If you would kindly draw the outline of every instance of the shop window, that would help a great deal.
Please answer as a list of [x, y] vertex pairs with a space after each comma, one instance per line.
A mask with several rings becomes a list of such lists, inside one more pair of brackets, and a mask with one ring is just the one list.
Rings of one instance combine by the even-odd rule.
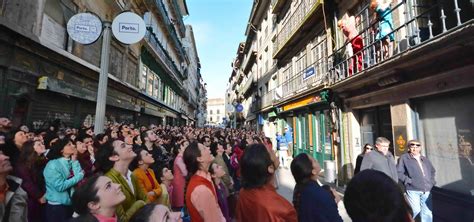
[[70, 0], [46, 0], [45, 3], [41, 31], [40, 38], [45, 41], [59, 48], [71, 51], [72, 47], [72, 40], [68, 37], [66, 29], [66, 25], [68, 20], [75, 14], [77, 10], [77, 6]]

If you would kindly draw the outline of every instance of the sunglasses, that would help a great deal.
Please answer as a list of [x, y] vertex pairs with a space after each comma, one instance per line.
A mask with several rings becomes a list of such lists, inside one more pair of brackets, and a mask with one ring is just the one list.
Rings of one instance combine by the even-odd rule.
[[410, 144], [410, 146], [414, 146], [419, 147], [422, 145], [420, 144]]

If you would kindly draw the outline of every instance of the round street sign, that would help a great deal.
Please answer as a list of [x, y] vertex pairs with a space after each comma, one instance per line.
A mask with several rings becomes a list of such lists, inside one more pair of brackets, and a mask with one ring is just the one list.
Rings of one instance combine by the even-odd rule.
[[132, 44], [138, 42], [145, 36], [146, 30], [146, 26], [144, 21], [141, 17], [136, 14], [132, 12], [124, 12], [116, 16], [112, 23], [112, 32], [117, 40], [125, 44]]
[[70, 37], [75, 41], [81, 44], [85, 44], [85, 45], [94, 43], [100, 36], [102, 32], [102, 22], [99, 17], [94, 14], [90, 13], [80, 13], [75, 15], [70, 18], [67, 24], [67, 31]]
[[234, 112], [235, 111], [235, 107], [233, 106], [234, 105], [228, 104], [226, 108], [227, 111], [230, 112]]
[[236, 107], [236, 111], [238, 112], [242, 112], [244, 108], [242, 104], [238, 104]]

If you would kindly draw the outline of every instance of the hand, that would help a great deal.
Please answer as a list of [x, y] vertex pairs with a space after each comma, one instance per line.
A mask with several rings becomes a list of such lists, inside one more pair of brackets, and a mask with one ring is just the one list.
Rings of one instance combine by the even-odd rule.
[[46, 202], [45, 195], [42, 196], [42, 197], [38, 199], [38, 202], [41, 204], [45, 204]]
[[149, 196], [156, 196], [156, 193], [153, 191], [151, 191], [146, 194]]
[[73, 160], [77, 160], [77, 155], [78, 153], [76, 149], [75, 152], [72, 154], [71, 159], [71, 160], [75, 161]]

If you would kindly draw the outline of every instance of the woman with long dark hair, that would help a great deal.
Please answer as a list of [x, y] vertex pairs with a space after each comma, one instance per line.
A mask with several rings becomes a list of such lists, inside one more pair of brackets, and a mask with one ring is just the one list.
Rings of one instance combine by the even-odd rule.
[[360, 172], [360, 168], [362, 164], [363, 159], [365, 154], [370, 152], [375, 148], [372, 145], [367, 143], [368, 144], [365, 144], [361, 154], [358, 155], [356, 160], [356, 164], [354, 172], [354, 175]]
[[241, 160], [242, 188], [239, 195], [239, 199], [237, 205], [237, 209], [236, 216], [238, 221], [297, 221], [297, 215], [295, 210], [289, 202], [277, 193], [275, 188], [272, 183], [275, 171], [274, 163], [269, 154], [269, 153], [263, 144], [253, 144], [246, 148]]
[[38, 138], [33, 141], [28, 141], [24, 144], [18, 160], [22, 164], [18, 164], [15, 170], [16, 175], [23, 180], [21, 186], [28, 194], [28, 222], [45, 221], [44, 208], [46, 203], [45, 194], [46, 191], [43, 171], [47, 163], [47, 158], [43, 155], [46, 151], [44, 143]]
[[184, 152], [182, 156], [188, 172], [187, 182], [188, 182], [185, 193], [185, 203], [190, 215], [192, 221], [211, 221], [215, 222], [220, 221], [224, 222], [225, 219], [218, 204], [216, 192], [212, 180], [212, 178], [208, 170], [213, 158], [210, 152], [209, 148], [200, 143], [195, 142], [191, 142]]
[[312, 157], [305, 153], [302, 153], [295, 157], [291, 164], [291, 171], [296, 182], [293, 197], [293, 204], [297, 211], [299, 221], [309, 221], [318, 222], [325, 221], [329, 222], [338, 221], [343, 221], [339, 214], [336, 203], [330, 194], [318, 184], [317, 180], [319, 173], [321, 170], [319, 163]]
[[74, 191], [74, 186], [83, 179], [84, 173], [77, 158], [77, 151], [74, 144], [70, 139], [64, 138], [65, 139], [60, 139], [55, 142], [48, 153], [47, 157], [49, 161], [46, 166], [43, 173], [45, 179], [46, 189], [46, 198], [47, 202], [46, 211], [46, 221], [65, 221], [71, 218], [73, 212], [72, 207], [71, 196]]
[[71, 221], [76, 222], [103, 222], [118, 221], [115, 212], [118, 205], [125, 200], [125, 196], [122, 191], [120, 185], [111, 181], [108, 177], [100, 175], [94, 175], [85, 181], [83, 185], [78, 188], [72, 197], [74, 211], [81, 216]]

